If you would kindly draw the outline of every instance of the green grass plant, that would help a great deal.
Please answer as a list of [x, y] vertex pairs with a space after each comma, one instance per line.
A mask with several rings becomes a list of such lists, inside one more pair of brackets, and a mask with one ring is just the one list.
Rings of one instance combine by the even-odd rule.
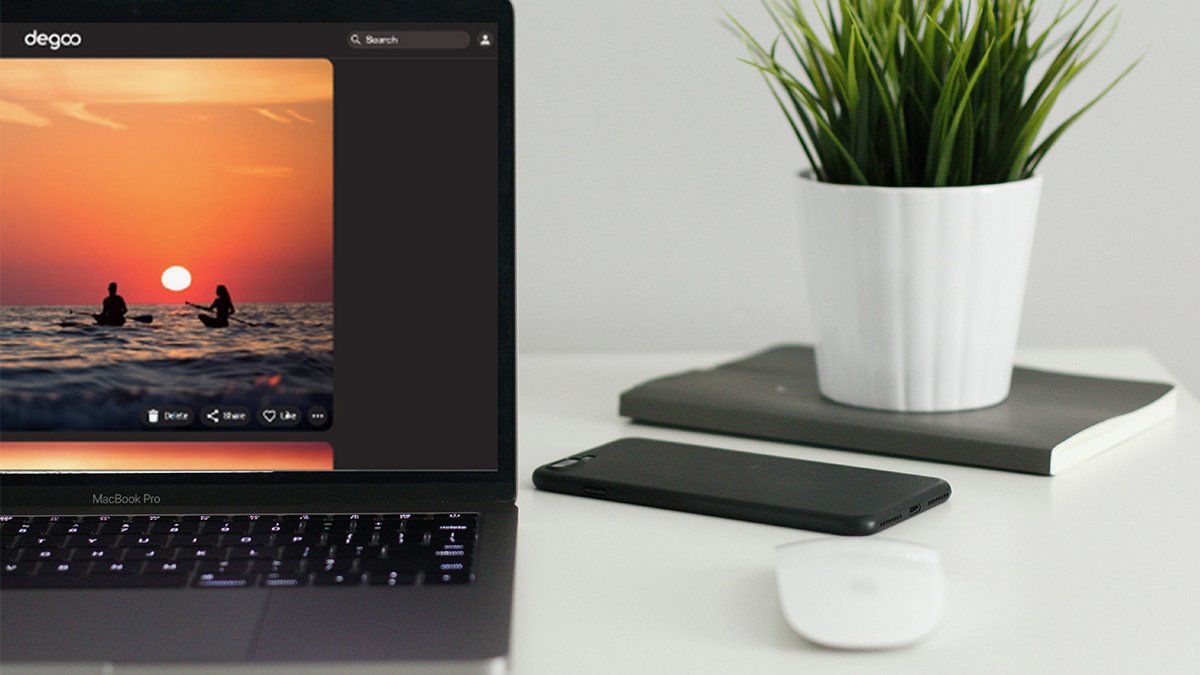
[[1097, 95], [1044, 136], [1039, 136], [1062, 93], [1106, 46], [1117, 26], [1113, 7], [1100, 12], [1097, 0], [1086, 6], [1082, 0], [1065, 0], [1040, 28], [1036, 28], [1038, 0], [813, 0], [762, 0], [780, 33], [769, 44], [758, 41], [738, 20], [728, 16], [730, 28], [743, 40], [751, 56], [743, 60], [761, 72], [794, 132], [818, 180], [835, 183], [901, 187], [940, 187], [1002, 183], [1031, 177], [1061, 136], [1138, 64], [1128, 66]]

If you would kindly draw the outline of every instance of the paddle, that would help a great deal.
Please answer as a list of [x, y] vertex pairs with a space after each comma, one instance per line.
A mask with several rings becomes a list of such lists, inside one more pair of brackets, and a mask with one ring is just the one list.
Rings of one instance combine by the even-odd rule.
[[[124, 319], [147, 324], [152, 323], [153, 319], [153, 315], [138, 315], [136, 316], [126, 316]], [[73, 310], [68, 313], [76, 315], [81, 315], [94, 316], [85, 312], [78, 312]]]
[[[247, 321], [231, 315], [227, 317], [227, 318], [252, 327], [256, 327], [259, 325], [253, 322]], [[194, 308], [209, 312], [215, 311], [208, 307], [207, 307], [185, 301], [185, 304]]]

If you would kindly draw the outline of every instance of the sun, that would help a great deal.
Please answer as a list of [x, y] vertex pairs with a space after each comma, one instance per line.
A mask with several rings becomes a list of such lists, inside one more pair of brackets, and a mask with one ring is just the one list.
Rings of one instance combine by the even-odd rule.
[[161, 277], [162, 284], [166, 289], [177, 292], [185, 290], [191, 285], [192, 279], [191, 273], [184, 267], [177, 265], [173, 265], [164, 270]]

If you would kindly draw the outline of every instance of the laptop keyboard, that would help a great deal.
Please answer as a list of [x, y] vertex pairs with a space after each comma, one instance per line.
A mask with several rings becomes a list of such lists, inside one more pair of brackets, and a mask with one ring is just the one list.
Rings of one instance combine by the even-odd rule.
[[92, 588], [177, 587], [220, 588], [377, 585], [400, 586], [468, 583], [473, 577], [472, 560], [477, 531], [478, 513], [398, 513], [377, 515], [344, 514], [129, 516], [0, 516], [0, 588]]

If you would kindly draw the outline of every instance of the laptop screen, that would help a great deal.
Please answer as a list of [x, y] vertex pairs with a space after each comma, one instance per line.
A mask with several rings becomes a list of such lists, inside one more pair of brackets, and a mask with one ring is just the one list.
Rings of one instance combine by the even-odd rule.
[[498, 28], [496, 24], [258, 24], [5, 24], [0, 51], [0, 470], [7, 471], [496, 471], [501, 428], [502, 248], [499, 217]]

